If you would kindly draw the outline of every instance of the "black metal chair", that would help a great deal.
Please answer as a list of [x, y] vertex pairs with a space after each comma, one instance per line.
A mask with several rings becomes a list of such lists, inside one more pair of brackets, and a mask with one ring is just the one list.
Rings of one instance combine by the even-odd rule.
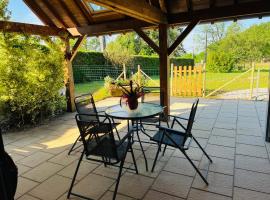
[[[143, 126], [146, 125], [155, 126], [155, 128], [157, 124], [158, 125], [160, 126], [162, 120], [166, 122], [168, 128], [169, 126], [169, 124], [167, 120], [165, 120], [165, 116], [164, 113], [161, 113], [159, 116], [150, 118], [142, 119], [140, 122], [140, 124], [144, 133], [146, 133], [147, 130], [153, 131], [157, 131], [155, 130], [151, 129], [147, 129]], [[150, 94], [160, 93], [160, 87], [143, 87], [142, 92], [143, 90], [144, 95], [141, 98], [141, 102], [143, 103], [148, 102], [146, 103], [151, 103], [160, 105], [160, 102], [158, 101], [149, 101], [149, 99], [147, 99], [147, 95]]]
[[[192, 141], [194, 140], [199, 147], [203, 152], [208, 159], [209, 159], [210, 163], [213, 163], [211, 159], [199, 143], [195, 137], [191, 133], [194, 120], [199, 100], [198, 98], [193, 104], [191, 110], [186, 128], [180, 121], [182, 119], [186, 120], [187, 119], [175, 116], [170, 116], [174, 118], [173, 119], [171, 128], [164, 127], [160, 126], [158, 126], [159, 130], [157, 132], [150, 140], [154, 141], [158, 143], [158, 148], [152, 168], [152, 172], [153, 172], [155, 167], [158, 156], [161, 150], [161, 145], [165, 143], [165, 145], [164, 152], [166, 148], [168, 146], [170, 146], [176, 148], [177, 148], [181, 151], [191, 164], [206, 184], [208, 185], [208, 183], [206, 179], [201, 173], [199, 170], [186, 153], [186, 152], [189, 148]], [[181, 131], [173, 129], [175, 123], [179, 124], [184, 130], [185, 131]]]
[[[72, 190], [80, 165], [84, 155], [85, 155], [87, 160], [89, 160], [104, 163], [104, 165], [116, 166], [120, 168], [119, 171], [115, 188], [113, 196], [113, 200], [117, 199], [116, 198], [118, 187], [123, 169], [126, 156], [128, 151], [131, 152], [132, 157], [135, 169], [134, 169], [138, 175], [137, 167], [131, 143], [132, 132], [128, 132], [121, 140], [115, 140], [113, 132], [113, 127], [110, 119], [105, 116], [103, 116], [107, 122], [101, 122], [97, 120], [84, 120], [91, 118], [95, 116], [95, 114], [77, 114], [75, 118], [78, 126], [81, 138], [84, 148], [77, 165], [71, 184], [67, 197], [69, 198], [71, 194], [85, 199], [90, 199], [86, 197], [79, 194], [73, 193]], [[97, 132], [102, 132], [99, 130], [104, 130], [104, 135], [97, 134]], [[131, 169], [130, 167], [125, 169]]]
[[[88, 116], [83, 116], [85, 121], [86, 120], [90, 121], [93, 120], [102, 121], [105, 119], [101, 119], [99, 116], [99, 114], [105, 112], [103, 111], [97, 111], [95, 104], [95, 102], [92, 94], [90, 93], [87, 94], [85, 94], [75, 97], [74, 101], [75, 103], [76, 110], [78, 114], [91, 114]], [[76, 145], [78, 141], [82, 140], [81, 139], [80, 135], [79, 135], [72, 146], [68, 153], [68, 156], [74, 150], [80, 147], [81, 145], [75, 148]], [[120, 138], [118, 131], [116, 127], [119, 123], [115, 123], [113, 120], [113, 127], [115, 130], [118, 137], [119, 140]]]

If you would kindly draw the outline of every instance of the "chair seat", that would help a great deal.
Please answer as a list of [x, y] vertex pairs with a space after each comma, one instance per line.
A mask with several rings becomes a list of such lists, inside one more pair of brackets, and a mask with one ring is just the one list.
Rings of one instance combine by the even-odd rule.
[[[97, 146], [96, 140], [94, 139], [90, 140], [87, 145], [87, 150], [88, 148], [89, 155], [99, 156], [103, 156], [107, 158], [119, 160], [123, 159], [128, 146], [128, 142], [124, 142], [119, 146], [118, 146], [120, 141], [115, 141], [115, 144], [112, 144], [112, 141], [109, 135], [105, 135], [101, 137], [100, 138], [100, 142]], [[116, 151], [115, 150], [115, 145], [117, 146]]]
[[[168, 145], [174, 147], [178, 147], [170, 140], [172, 139], [168, 138], [166, 134], [165, 134], [163, 130], [159, 130], [154, 136], [150, 138], [152, 140], [158, 143], [160, 143], [163, 135], [164, 133], [164, 137], [162, 141], [162, 144]], [[184, 136], [179, 134], [169, 133], [167, 131], [167, 133], [178, 146], [183, 147], [184, 147], [185, 139], [185, 137]]]
[[159, 122], [159, 118], [157, 117], [153, 117], [151, 118], [146, 118], [141, 120], [142, 123], [153, 123], [154, 124]]

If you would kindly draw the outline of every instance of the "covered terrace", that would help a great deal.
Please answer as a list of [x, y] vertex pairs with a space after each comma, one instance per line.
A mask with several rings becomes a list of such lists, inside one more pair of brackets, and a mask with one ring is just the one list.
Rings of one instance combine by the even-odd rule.
[[[165, 107], [165, 114], [173, 113], [178, 115], [187, 113], [191, 106], [190, 99], [185, 100], [170, 98], [169, 91], [169, 56], [198, 23], [214, 23], [218, 21], [233, 20], [256, 17], [260, 18], [270, 14], [270, 2], [266, 0], [133, 0], [126, 1], [115, 0], [23, 0], [43, 22], [45, 26], [4, 21], [0, 21], [0, 30], [6, 32], [16, 32], [36, 35], [55, 36], [62, 38], [66, 44], [65, 66], [68, 72], [67, 80], [69, 93], [68, 102], [68, 111], [74, 111], [74, 84], [72, 68], [72, 62], [83, 40], [88, 36], [94, 36], [135, 31], [151, 47], [158, 53], [160, 61], [160, 104]], [[270, 140], [270, 118], [265, 116], [270, 114], [270, 106], [264, 102], [259, 102], [220, 100], [209, 100], [201, 99], [194, 129], [194, 133], [213, 159], [214, 163], [209, 169], [208, 179], [209, 186], [205, 185], [177, 151], [169, 148], [164, 157], [159, 157], [155, 173], [149, 173], [143, 170], [143, 165], [141, 151], [134, 146], [139, 169], [139, 175], [125, 171], [120, 184], [118, 199], [222, 199], [270, 199], [269, 192], [270, 184], [269, 143], [264, 142]], [[74, 113], [70, 113], [46, 125], [19, 134], [11, 134], [3, 135], [7, 150], [16, 162], [19, 168], [19, 181], [16, 198], [21, 200], [42, 199], [66, 199], [66, 195], [79, 154], [67, 155], [68, 150], [78, 133], [74, 118]], [[93, 163], [84, 161], [76, 181], [74, 189], [93, 199], [111, 199], [116, 173], [114, 169]], [[175, 25], [186, 25], [185, 29], [172, 44], [168, 44], [167, 35], [168, 28]], [[205, 157], [198, 152], [198, 148], [192, 147], [190, 153], [192, 159], [200, 169], [205, 170]], [[143, 30], [152, 28], [159, 30], [159, 44], [154, 43]], [[151, 164], [153, 157], [156, 146], [146, 145], [146, 155]], [[70, 38], [76, 38], [77, 42], [71, 48], [70, 43]], [[99, 107], [109, 106], [106, 101], [100, 103]], [[109, 99], [110, 104], [119, 102]], [[125, 124], [119, 129], [126, 130]]]

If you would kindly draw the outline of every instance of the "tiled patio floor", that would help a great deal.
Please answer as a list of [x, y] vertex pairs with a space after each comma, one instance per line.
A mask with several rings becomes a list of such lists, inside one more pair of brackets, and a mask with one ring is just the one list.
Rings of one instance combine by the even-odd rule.
[[[120, 183], [117, 199], [122, 200], [142, 199], [147, 200], [179, 200], [183, 199], [194, 200], [228, 200], [232, 199], [237, 200], [270, 200], [270, 164], [269, 160], [270, 144], [265, 144], [263, 136], [266, 113], [266, 102], [260, 102], [229, 100], [207, 100], [201, 99], [196, 118], [193, 133], [215, 162], [210, 167], [210, 171], [208, 175], [209, 186], [207, 187], [198, 176], [184, 157], [178, 150], [168, 149], [164, 157], [160, 157], [156, 167], [155, 173], [146, 172], [141, 152], [137, 145], [134, 146], [139, 170], [139, 176], [129, 171], [125, 171]], [[67, 114], [45, 125], [21, 132], [4, 134], [4, 140], [7, 150], [16, 162], [19, 169], [19, 180], [16, 198], [20, 200], [33, 200], [40, 199], [45, 200], [66, 199], [66, 194], [79, 157], [79, 153], [67, 156], [68, 150], [78, 134], [73, 114]], [[81, 166], [74, 191], [79, 192], [91, 198], [104, 200], [111, 199], [114, 186], [117, 169], [106, 167], [100, 164], [85, 161]], [[187, 115], [191, 105], [192, 99], [171, 99], [171, 109], [173, 114]], [[189, 154], [199, 168], [203, 170], [207, 168], [207, 161], [195, 144], [190, 149]], [[156, 149], [156, 145], [147, 145], [146, 156], [151, 167]], [[104, 109], [104, 105], [108, 106], [117, 103], [117, 99], [110, 99], [98, 103], [100, 109]], [[130, 155], [128, 155], [126, 165], [132, 165]], [[125, 132], [126, 128], [121, 124], [120, 131]]]

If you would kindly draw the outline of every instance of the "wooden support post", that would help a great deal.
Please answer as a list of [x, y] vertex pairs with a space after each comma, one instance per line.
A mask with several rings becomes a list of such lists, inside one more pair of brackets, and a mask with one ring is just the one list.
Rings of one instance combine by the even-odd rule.
[[126, 73], [126, 66], [127, 65], [123, 64], [123, 70], [124, 80], [128, 79], [127, 78]]
[[67, 93], [66, 91], [67, 103], [67, 110], [68, 112], [72, 112], [75, 111], [75, 106], [74, 102], [75, 94], [75, 90], [73, 74], [72, 63], [70, 59], [71, 57], [71, 51], [70, 46], [69, 39], [66, 39], [65, 42], [66, 46], [65, 53], [66, 54], [65, 59], [66, 75], [65, 80], [66, 87]]
[[159, 56], [160, 66], [160, 102], [162, 106], [165, 106], [164, 113], [165, 111], [165, 115], [168, 115], [170, 111], [170, 100], [169, 77], [169, 66], [168, 47], [168, 33], [167, 35], [168, 26], [165, 24], [160, 24], [159, 27], [159, 42], [160, 52]]

